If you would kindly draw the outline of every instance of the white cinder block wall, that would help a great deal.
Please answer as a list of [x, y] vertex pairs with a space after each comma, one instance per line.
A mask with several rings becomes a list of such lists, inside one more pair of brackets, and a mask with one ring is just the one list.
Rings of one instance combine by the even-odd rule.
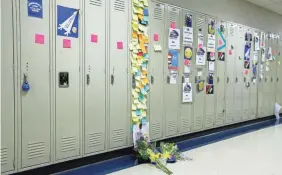
[[189, 9], [204, 13], [217, 17], [221, 18], [221, 19], [238, 23], [263, 30], [271, 32], [280, 33], [282, 32], [282, 15], [267, 10], [248, 2], [244, 0], [160, 0], [163, 2], [178, 6]]

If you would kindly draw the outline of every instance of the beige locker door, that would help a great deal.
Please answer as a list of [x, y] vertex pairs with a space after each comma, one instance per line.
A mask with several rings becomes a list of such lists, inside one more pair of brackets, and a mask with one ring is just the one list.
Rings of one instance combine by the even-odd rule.
[[[177, 125], [178, 121], [179, 109], [179, 102], [180, 98], [179, 91], [179, 70], [175, 72], [177, 72], [176, 79], [176, 83], [171, 85], [170, 80], [170, 70], [168, 70], [168, 51], [170, 50], [168, 47], [168, 43], [169, 29], [171, 25], [171, 23], [175, 23], [175, 27], [178, 29], [181, 29], [180, 20], [181, 16], [180, 15], [180, 9], [176, 7], [168, 6], [167, 5], [166, 12], [166, 21], [167, 21], [165, 29], [165, 34], [167, 39], [166, 44], [167, 45], [164, 50], [164, 57], [163, 55], [164, 61], [164, 68], [165, 80], [166, 80], [164, 84], [164, 103], [165, 108], [164, 111], [165, 119], [166, 137], [169, 137], [177, 135], [178, 131]], [[180, 53], [178, 53], [178, 60], [180, 57]], [[182, 35], [181, 31], [180, 33], [180, 37]]]
[[8, 0], [2, 0], [0, 6], [1, 4], [1, 10], [0, 14], [1, 18], [1, 52], [1, 134], [1, 171], [2, 173], [11, 171], [15, 169], [14, 165], [15, 155], [15, 115], [14, 111], [15, 105], [15, 98], [14, 94], [15, 90], [13, 66], [14, 62], [13, 47], [13, 26], [12, 1]]
[[[27, 14], [29, 6], [27, 0], [19, 1], [19, 5], [20, 29], [20, 65], [21, 63], [20, 83], [21, 87], [24, 81], [24, 74], [26, 74], [28, 83], [30, 84], [30, 89], [28, 92], [24, 92], [20, 86], [21, 109], [21, 152], [21, 168], [23, 168], [45, 163], [49, 163], [51, 158], [50, 150], [51, 150], [50, 144], [51, 140], [51, 124], [50, 103], [51, 105], [50, 96], [50, 88], [51, 78], [49, 69], [51, 56], [50, 53], [50, 17], [49, 13], [50, 5], [49, 1], [42, 1], [44, 7], [43, 12], [43, 19], [28, 16]], [[44, 44], [42, 44], [40, 40], [44, 40]]]
[[280, 36], [279, 41], [278, 49], [277, 66], [277, 73], [276, 76], [277, 74], [276, 82], [277, 80], [276, 91], [276, 102], [280, 104], [281, 106], [282, 104], [282, 36]]
[[[149, 11], [150, 35], [151, 42], [150, 43], [150, 51], [149, 56], [154, 59], [149, 59], [149, 69], [150, 85], [149, 100], [150, 134], [150, 140], [158, 140], [164, 138], [163, 131], [164, 133], [163, 126], [164, 122], [163, 115], [164, 117], [163, 84], [163, 67], [164, 61], [163, 57], [164, 51], [155, 51], [154, 48], [155, 45], [159, 45], [164, 49], [164, 41], [167, 37], [167, 33], [164, 33], [165, 22], [165, 18], [164, 14], [165, 6], [164, 4], [156, 3], [151, 1]], [[154, 41], [154, 35], [158, 35], [158, 41]]]
[[[193, 101], [191, 102], [183, 102], [183, 96], [182, 98], [183, 88], [183, 84], [185, 81], [184, 59], [184, 53], [185, 55], [184, 46], [188, 46], [192, 47], [192, 51], [196, 50], [195, 49], [196, 39], [193, 38], [193, 44], [182, 44], [184, 39], [181, 40], [181, 45], [183, 45], [183, 47], [181, 51], [179, 62], [179, 68], [181, 79], [181, 83], [179, 83], [179, 87], [180, 93], [179, 92], [180, 98], [180, 102], [179, 100], [180, 108], [180, 118], [178, 122], [178, 129], [179, 127], [178, 133], [181, 134], [185, 134], [191, 132], [193, 120]], [[195, 16], [194, 12], [187, 10], [183, 9], [182, 12], [182, 20], [181, 25], [186, 27], [185, 20], [186, 22], [186, 18], [187, 14], [188, 16], [192, 15], [192, 27], [193, 33], [194, 35], [194, 30], [196, 25]], [[193, 83], [192, 76], [193, 78], [194, 73], [195, 72], [191, 71], [191, 65], [190, 67], [190, 72], [189, 83]], [[195, 64], [195, 53], [193, 53], [193, 55], [191, 59], [191, 64]], [[196, 90], [192, 88], [192, 92]], [[183, 26], [182, 29], [184, 30]], [[184, 37], [185, 36], [181, 37], [184, 38]]]
[[[205, 111], [205, 95], [206, 91], [205, 86], [203, 90], [204, 91], [199, 92], [197, 89], [197, 84], [199, 80], [205, 80], [205, 85], [206, 83], [205, 71], [204, 66], [193, 64], [192, 65], [192, 70], [193, 74], [191, 78], [192, 85], [194, 90], [193, 93], [193, 131], [198, 131], [203, 129], [203, 123]], [[200, 32], [203, 36], [203, 47], [206, 47], [205, 35], [207, 32], [206, 33], [207, 28], [205, 26], [205, 16], [206, 15], [197, 13], [195, 16], [196, 18], [196, 29], [194, 33], [196, 48], [194, 49], [195, 55], [197, 54], [198, 42], [198, 35]], [[206, 59], [206, 58], [207, 57], [203, 58]]]
[[[85, 154], [88, 154], [105, 150], [106, 126], [106, 82], [105, 68], [106, 64], [106, 23], [106, 0], [92, 0], [85, 2], [85, 8], [84, 15], [85, 19], [84, 24], [85, 28], [84, 41], [85, 64], [84, 75], [84, 87], [85, 91], [84, 100], [85, 100], [84, 107], [85, 114], [84, 127]], [[94, 17], [99, 15], [99, 18]]]
[[235, 71], [236, 68], [235, 65], [237, 46], [236, 48], [237, 31], [238, 29], [236, 24], [227, 22], [227, 27], [228, 34], [227, 41], [227, 46], [228, 52], [226, 55], [226, 81], [225, 79], [226, 85], [226, 124], [229, 124], [233, 122], [233, 117], [238, 115], [235, 112], [234, 99], [235, 83], [235, 76], [236, 78]]
[[258, 68], [259, 72], [258, 77], [258, 116], [261, 118], [266, 116], [265, 112], [266, 112], [265, 104], [264, 104], [266, 99], [267, 99], [266, 95], [264, 92], [265, 80], [264, 82], [265, 75], [265, 71], [266, 61], [265, 63], [266, 55], [266, 34], [265, 32], [261, 32], [261, 39], [260, 37], [261, 43], [261, 47], [259, 63]]
[[[81, 47], [80, 39], [81, 35], [81, 28], [78, 28], [78, 38], [66, 36], [66, 32], [64, 36], [59, 36], [59, 31], [56, 31], [56, 58], [56, 69], [55, 74], [56, 82], [55, 105], [56, 103], [55, 112], [55, 125], [56, 133], [55, 140], [56, 148], [55, 152], [56, 156], [56, 160], [68, 159], [77, 158], [80, 154], [80, 144], [81, 136], [80, 138], [81, 118], [82, 118], [81, 111], [81, 107], [80, 94], [82, 82], [80, 77], [80, 73]], [[70, 17], [73, 13], [77, 12], [75, 9], [80, 9], [79, 0], [67, 1], [69, 0], [57, 0], [55, 4], [56, 16], [56, 29], [59, 30], [60, 24], [61, 24]], [[69, 41], [71, 44], [70, 48], [64, 48], [64, 42]], [[72, 27], [71, 34], [77, 33], [74, 27]], [[68, 78], [68, 85], [65, 85], [63, 80]], [[78, 12], [76, 17], [80, 20], [82, 18]], [[60, 10], [64, 9], [68, 9], [68, 14]], [[77, 23], [80, 24], [80, 21]], [[70, 8], [72, 8], [70, 12]]]
[[[236, 51], [237, 53], [235, 59], [235, 72], [234, 81], [235, 85], [234, 90], [234, 118], [234, 122], [238, 122], [242, 120], [241, 119], [244, 113], [243, 109], [248, 109], [249, 107], [249, 97], [247, 84], [249, 81], [248, 75], [244, 75], [244, 50], [246, 42], [245, 39], [245, 33], [247, 29], [244, 27], [240, 25], [238, 25], [237, 32], [238, 37], [237, 38]], [[248, 71], [250, 72], [250, 68]]]
[[[226, 102], [225, 93], [225, 86], [226, 80], [225, 82], [226, 68], [226, 54], [228, 54], [226, 51], [227, 45], [223, 47], [226, 42], [227, 36], [227, 22], [225, 21], [219, 20], [217, 27], [218, 42], [218, 46], [217, 49], [218, 53], [224, 53], [225, 55], [225, 60], [219, 60], [219, 57], [217, 53], [216, 58], [216, 75], [214, 79], [214, 81], [216, 84], [216, 109], [215, 124], [216, 126], [220, 126], [224, 124], [225, 120], [225, 100]], [[219, 30], [223, 27], [223, 31]], [[223, 45], [219, 43], [221, 43], [222, 41]]]
[[[260, 32], [258, 30], [254, 29], [253, 30], [253, 40], [252, 45], [251, 62], [249, 75], [250, 79], [250, 106], [249, 115], [249, 119], [253, 119], [257, 117], [257, 113], [258, 97], [258, 76], [257, 71], [255, 74], [253, 70], [254, 65], [257, 64], [257, 66], [256, 70], [258, 70], [258, 63], [259, 59], [260, 51], [255, 51], [255, 35], [260, 36]], [[255, 60], [255, 56], [256, 58], [258, 60]]]
[[270, 95], [269, 112], [269, 115], [274, 115], [274, 109], [276, 101], [276, 87], [277, 83], [276, 79], [277, 67], [277, 60], [275, 60], [278, 56], [278, 36], [277, 34], [273, 34], [272, 37], [272, 52], [274, 60], [272, 61], [270, 61], [270, 75], [271, 73], [270, 82], [271, 86]]
[[[205, 117], [204, 128], [207, 129], [208, 129], [214, 126], [214, 121], [215, 113], [216, 105], [215, 107], [216, 101], [216, 95], [218, 91], [216, 81], [216, 74], [217, 70], [216, 63], [217, 59], [214, 63], [215, 65], [215, 71], [209, 71], [209, 64], [208, 60], [207, 63], [205, 67], [206, 70], [204, 76], [205, 74], [206, 80], [206, 85], [208, 85], [208, 83], [209, 73], [213, 73], [213, 79], [214, 93], [212, 94], [205, 94], [205, 110], [204, 119]], [[217, 44], [217, 37], [216, 30], [217, 22], [218, 22], [216, 18], [210, 16], [206, 16], [205, 27], [206, 29], [208, 29], [209, 25], [208, 25], [211, 20], [213, 20], [215, 23], [215, 31], [214, 35], [215, 39], [215, 51], [214, 49], [215, 59], [216, 59], [217, 51], [216, 52]], [[208, 53], [208, 39], [210, 35], [208, 34], [208, 30], [207, 30], [206, 31], [206, 35], [207, 51]]]
[[[130, 23], [128, 23], [129, 19], [129, 14], [128, 9], [129, 3], [125, 0], [111, 0], [110, 3], [110, 37], [109, 35], [110, 42], [109, 46], [110, 72], [110, 92], [109, 97], [110, 101], [109, 122], [109, 144], [110, 149], [126, 146], [129, 141], [128, 137], [130, 125], [131, 114], [132, 113], [128, 114], [128, 96], [131, 91], [128, 87], [128, 61], [130, 60], [128, 56], [128, 48], [129, 27]], [[117, 45], [123, 45], [123, 48], [118, 48]]]

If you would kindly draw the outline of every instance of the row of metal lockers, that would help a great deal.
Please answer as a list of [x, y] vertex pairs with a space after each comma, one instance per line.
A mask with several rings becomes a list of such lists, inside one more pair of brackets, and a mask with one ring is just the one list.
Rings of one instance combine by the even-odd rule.
[[[30, 11], [31, 0], [1, 0], [2, 6], [2, 41], [3, 45], [2, 67], [1, 160], [1, 169], [3, 173], [8, 173], [25, 170], [82, 157], [131, 146], [131, 85], [132, 77], [130, 63], [130, 53], [128, 46], [131, 40], [131, 0], [74, 0], [70, 1], [66, 0], [43, 1], [38, 8], [40, 13]], [[282, 74], [281, 55], [282, 43], [278, 36], [245, 26], [221, 20], [211, 16], [157, 2], [149, 1], [149, 33], [150, 37], [149, 52], [149, 64], [148, 75], [151, 82], [148, 101], [148, 115], [150, 126], [150, 138], [154, 141], [186, 134], [265, 116], [273, 115], [274, 102], [282, 103]], [[208, 26], [210, 20], [214, 21], [216, 29], [224, 28], [225, 56], [224, 60], [219, 60], [217, 50], [213, 76], [213, 93], [206, 93], [205, 86], [203, 91], [197, 92], [199, 80], [204, 80], [206, 84], [210, 72], [208, 62], [201, 66], [195, 64], [197, 50], [198, 32], [201, 31], [203, 35], [203, 46], [207, 47], [208, 35]], [[193, 24], [193, 42], [191, 46], [193, 51], [189, 80], [192, 84], [193, 100], [189, 103], [182, 103], [182, 82], [184, 78], [184, 48], [182, 36], [183, 27], [188, 13]], [[167, 81], [170, 74], [168, 67], [168, 34], [172, 22], [181, 32], [181, 40], [178, 64], [179, 68], [175, 77], [176, 82], [172, 84]], [[264, 44], [260, 45], [259, 51], [255, 52], [253, 41], [251, 46], [250, 61], [251, 65], [247, 70], [244, 59], [245, 36], [246, 32], [252, 36], [256, 33]], [[263, 48], [267, 51], [271, 47], [276, 60], [261, 62]], [[252, 71], [254, 52], [258, 60], [256, 76]], [[69, 31], [62, 31], [63, 25], [72, 25]], [[72, 17], [74, 22], [70, 24], [63, 23]], [[156, 53], [155, 45], [162, 46]], [[216, 46], [220, 42], [216, 33]], [[29, 87], [23, 88], [24, 83], [28, 83]], [[153, 39], [157, 33], [158, 39]]]

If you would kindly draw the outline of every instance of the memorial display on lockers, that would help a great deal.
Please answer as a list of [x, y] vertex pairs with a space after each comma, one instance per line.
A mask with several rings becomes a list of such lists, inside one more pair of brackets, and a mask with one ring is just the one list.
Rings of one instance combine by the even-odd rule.
[[[148, 70], [148, 63], [149, 57], [148, 53], [149, 39], [148, 31], [149, 21], [148, 1], [144, 1], [134, 0], [132, 10], [133, 8], [132, 21], [132, 40], [130, 46], [131, 54], [132, 80], [132, 109], [133, 139], [134, 147], [136, 147], [136, 140], [140, 140], [140, 131], [145, 140], [150, 140], [149, 135], [149, 123], [147, 117], [147, 98], [149, 90]], [[177, 58], [170, 58], [172, 59], [169, 65], [172, 69], [177, 69], [178, 65]], [[155, 35], [155, 40], [159, 40], [158, 39]]]

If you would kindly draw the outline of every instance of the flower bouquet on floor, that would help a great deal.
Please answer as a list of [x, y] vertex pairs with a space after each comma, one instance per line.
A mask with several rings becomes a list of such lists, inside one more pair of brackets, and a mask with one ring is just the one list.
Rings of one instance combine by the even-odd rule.
[[157, 168], [161, 170], [168, 175], [171, 175], [172, 173], [166, 166], [166, 159], [163, 159], [163, 158], [160, 152], [158, 152], [154, 145], [150, 143], [149, 137], [148, 132], [149, 134], [149, 129], [148, 122], [147, 124], [143, 125], [145, 124], [134, 125], [133, 128], [133, 136], [134, 146], [137, 156], [139, 164], [140, 163], [150, 163], [154, 164]]
[[176, 144], [174, 143], [162, 143], [160, 144], [160, 148], [163, 158], [165, 158], [166, 159], [168, 163], [174, 163], [178, 160], [185, 160], [178, 151], [179, 150]]

